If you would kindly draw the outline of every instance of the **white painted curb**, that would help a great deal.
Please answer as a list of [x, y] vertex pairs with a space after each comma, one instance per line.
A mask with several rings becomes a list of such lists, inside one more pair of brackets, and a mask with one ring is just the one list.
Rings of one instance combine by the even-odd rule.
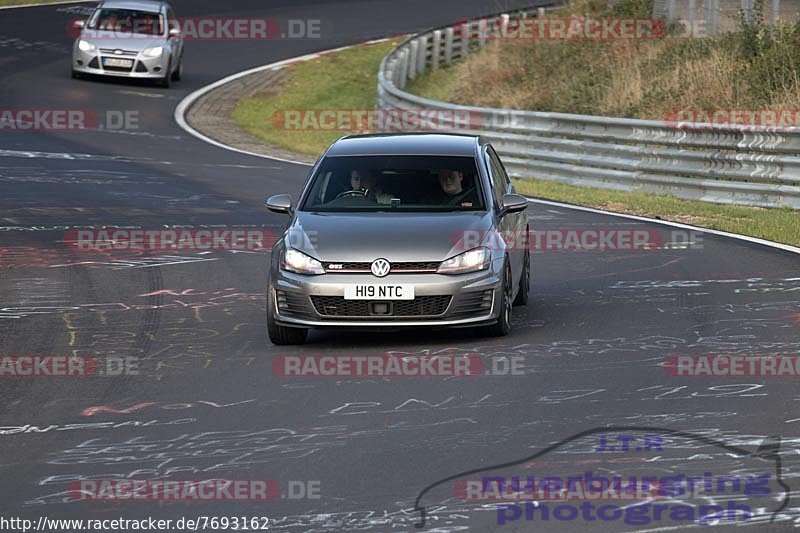
[[[218, 147], [247, 155], [294, 164], [306, 166], [313, 166], [307, 163], [260, 154], [239, 149], [221, 143], [204, 135], [190, 126], [187, 122], [184, 115], [195, 101], [208, 92], [222, 85], [248, 75], [270, 69], [278, 70], [288, 65], [317, 58], [323, 55], [348, 49], [360, 45], [355, 44], [284, 60], [258, 67], [229, 76], [191, 93], [180, 102], [174, 111], [174, 118], [180, 127], [197, 138]], [[569, 209], [605, 215], [680, 228], [731, 238], [800, 254], [800, 248], [763, 239], [679, 223], [639, 216], [619, 213], [547, 200], [528, 198], [529, 202]], [[385, 41], [390, 39], [381, 39], [359, 44], [371, 44]]]
[[540, 199], [528, 198], [529, 202], [587, 212], [625, 218], [644, 222], [664, 225], [711, 234], [727, 237], [776, 248], [791, 252], [800, 254], [800, 248], [763, 239], [706, 228], [699, 227], [686, 224], [639, 216], [620, 213], [611, 212], [598, 209], [553, 201]]
[[186, 120], [185, 115], [189, 108], [201, 97], [207, 93], [223, 85], [249, 75], [267, 70], [279, 70], [288, 65], [315, 59], [324, 55], [349, 49], [355, 46], [380, 43], [390, 39], [379, 39], [357, 44], [331, 49], [294, 58], [287, 59], [234, 74], [197, 90], [188, 95], [179, 103], [174, 112], [174, 119], [182, 129], [197, 138], [218, 147], [247, 155], [269, 159], [287, 163], [309, 166], [312, 164], [251, 152], [226, 145], [208, 137], [190, 126]]

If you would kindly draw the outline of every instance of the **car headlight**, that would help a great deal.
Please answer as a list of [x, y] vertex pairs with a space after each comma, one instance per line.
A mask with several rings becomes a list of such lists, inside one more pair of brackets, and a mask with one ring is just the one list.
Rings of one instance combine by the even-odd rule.
[[163, 52], [163, 47], [159, 46], [155, 47], [144, 49], [142, 53], [143, 57], [148, 57], [152, 58], [161, 56]]
[[480, 247], [467, 251], [442, 262], [436, 273], [445, 274], [459, 274], [479, 271], [487, 269], [491, 262], [491, 253], [489, 249]]
[[88, 41], [81, 39], [78, 43], [78, 48], [82, 51], [87, 52], [91, 52], [95, 51], [96, 47], [94, 44]]
[[291, 248], [287, 248], [284, 253], [280, 269], [300, 274], [315, 275], [326, 273], [321, 263], [317, 260]]

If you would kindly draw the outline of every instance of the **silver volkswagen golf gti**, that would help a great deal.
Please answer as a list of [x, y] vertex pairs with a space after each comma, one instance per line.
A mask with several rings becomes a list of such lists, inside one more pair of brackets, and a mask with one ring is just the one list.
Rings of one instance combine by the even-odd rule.
[[527, 199], [514, 193], [513, 186], [492, 146], [479, 136], [416, 133], [349, 136], [334, 143], [314, 165], [296, 208], [288, 195], [271, 196], [266, 203], [267, 209], [292, 216], [286, 231], [273, 247], [267, 287], [267, 321], [270, 340], [279, 345], [304, 343], [309, 328], [318, 328], [483, 327], [488, 336], [505, 336], [510, 330], [512, 305], [527, 304], [531, 272], [529, 247], [507, 244], [503, 236], [528, 233]]

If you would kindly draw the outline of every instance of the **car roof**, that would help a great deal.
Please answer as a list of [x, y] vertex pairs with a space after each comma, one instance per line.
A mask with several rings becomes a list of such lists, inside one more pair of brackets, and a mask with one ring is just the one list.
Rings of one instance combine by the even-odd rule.
[[128, 9], [159, 12], [163, 6], [168, 5], [168, 2], [157, 0], [105, 0], [98, 6], [105, 8], [115, 8]]
[[394, 133], [390, 134], [372, 134], [347, 136], [335, 142], [325, 155], [329, 156], [384, 155], [424, 155], [465, 156], [474, 157], [480, 138], [473, 135], [430, 133]]

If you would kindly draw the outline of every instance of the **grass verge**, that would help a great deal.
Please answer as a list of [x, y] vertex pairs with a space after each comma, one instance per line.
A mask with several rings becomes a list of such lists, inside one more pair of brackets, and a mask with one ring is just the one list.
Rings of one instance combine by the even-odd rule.
[[280, 113], [294, 110], [315, 111], [330, 110], [374, 110], [376, 103], [376, 81], [380, 61], [400, 40], [354, 47], [337, 53], [324, 55], [317, 59], [299, 63], [291, 67], [291, 77], [277, 94], [273, 92], [262, 92], [242, 100], [237, 106], [233, 114], [234, 121], [248, 133], [265, 142], [294, 152], [318, 156], [331, 142], [350, 132], [337, 129], [329, 130], [315, 128], [290, 130], [281, 127]]
[[515, 186], [521, 194], [616, 212], [661, 219], [751, 236], [800, 247], [800, 212], [788, 208], [774, 209], [720, 204], [680, 199], [673, 196], [634, 192], [629, 192], [574, 186], [548, 180], [532, 179], [516, 179]]
[[[787, 112], [784, 116], [800, 107], [800, 16], [790, 15], [774, 29], [769, 26], [768, 1], [756, 0], [752, 22], [735, 16], [736, 10], [728, 5], [724, 14], [730, 29], [713, 37], [690, 38], [675, 27], [663, 35], [636, 39], [493, 39], [485, 48], [471, 52], [466, 59], [443, 70], [418, 77], [405, 89], [421, 96], [467, 105], [662, 120], [668, 120], [678, 112], [689, 117], [729, 110]], [[570, 0], [566, 8], [552, 15], [556, 18], [570, 16], [593, 18], [647, 18], [652, 9], [652, 0], [618, 0], [614, 9], [609, 10], [608, 2], [596, 0]], [[755, 115], [754, 121], [781, 125], [783, 121]]]
[[[334, 140], [347, 132], [311, 130], [287, 130], [274, 127], [271, 120], [272, 115], [280, 110], [329, 109], [373, 109], [375, 104], [377, 70], [381, 59], [393, 47], [392, 42], [357, 47], [292, 66], [290, 79], [279, 93], [262, 93], [241, 101], [234, 113], [235, 121], [254, 136], [268, 143], [296, 152], [317, 156]], [[800, 247], [800, 213], [789, 209], [768, 209], [707, 203], [637, 192], [625, 192], [568, 185], [546, 180], [530, 179], [518, 179], [515, 186], [523, 194], [616, 212], [652, 217], [757, 237]], [[435, 75], [446, 77], [446, 72], [442, 71]]]

